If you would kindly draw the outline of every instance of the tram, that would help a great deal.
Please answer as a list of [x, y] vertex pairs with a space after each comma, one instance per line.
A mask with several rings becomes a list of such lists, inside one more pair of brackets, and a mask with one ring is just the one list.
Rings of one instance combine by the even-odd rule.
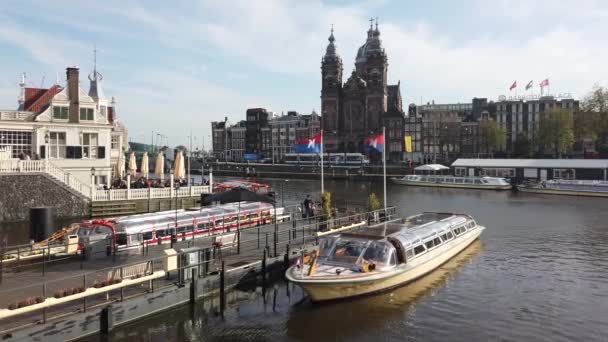
[[[324, 164], [328, 166], [357, 167], [365, 166], [369, 165], [369, 159], [361, 153], [324, 153]], [[285, 154], [284, 161], [286, 164], [299, 165], [311, 165], [320, 166], [320, 158], [319, 154], [293, 153]]]

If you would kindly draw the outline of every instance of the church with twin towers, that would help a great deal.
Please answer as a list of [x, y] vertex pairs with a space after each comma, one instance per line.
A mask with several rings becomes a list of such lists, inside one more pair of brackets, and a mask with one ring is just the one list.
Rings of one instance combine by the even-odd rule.
[[333, 26], [328, 39], [329, 43], [321, 62], [322, 85], [321, 96], [322, 126], [325, 133], [325, 147], [327, 152], [365, 152], [364, 141], [369, 135], [380, 133], [384, 125], [386, 129], [385, 145], [392, 159], [401, 159], [403, 148], [403, 125], [404, 115], [399, 81], [396, 85], [387, 85], [388, 59], [380, 38], [381, 33], [378, 27], [378, 20], [371, 19], [365, 43], [358, 49], [355, 61], [355, 66], [347, 80], [343, 83], [343, 61], [338, 51]]

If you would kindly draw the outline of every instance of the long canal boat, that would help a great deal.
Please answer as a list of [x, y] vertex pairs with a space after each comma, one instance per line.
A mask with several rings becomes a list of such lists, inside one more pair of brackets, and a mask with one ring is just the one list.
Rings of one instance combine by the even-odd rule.
[[463, 250], [479, 237], [485, 227], [478, 225], [471, 216], [464, 214], [427, 212], [410, 217], [363, 228], [351, 232], [328, 236], [321, 238], [317, 254], [290, 267], [286, 272], [287, 279], [303, 288], [313, 302], [348, 298], [378, 292], [407, 284], [431, 272]]
[[392, 181], [397, 184], [416, 186], [439, 187], [461, 188], [476, 189], [507, 190], [511, 189], [512, 185], [504, 178], [492, 177], [480, 177], [470, 176], [466, 177], [435, 175], [406, 175], [401, 178], [392, 178]]
[[107, 246], [111, 246], [117, 250], [138, 247], [143, 245], [169, 243], [173, 237], [179, 240], [200, 238], [223, 233], [242, 228], [272, 223], [276, 214], [277, 221], [289, 220], [289, 214], [281, 207], [274, 208], [271, 204], [258, 202], [242, 202], [185, 210], [176, 210], [142, 214], [106, 219], [87, 220], [79, 223], [75, 223], [65, 230], [66, 234], [77, 235], [80, 249], [93, 242], [104, 240]]
[[522, 192], [543, 194], [558, 195], [580, 196], [601, 197], [608, 197], [608, 181], [592, 180], [550, 180], [537, 183], [517, 185], [517, 190]]

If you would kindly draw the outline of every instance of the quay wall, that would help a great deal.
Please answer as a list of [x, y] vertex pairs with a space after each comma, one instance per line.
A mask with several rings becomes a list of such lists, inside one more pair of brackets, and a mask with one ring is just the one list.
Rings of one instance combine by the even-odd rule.
[[[236, 163], [213, 163], [206, 166], [213, 167], [213, 174], [217, 176], [240, 177], [276, 178], [303, 179], [320, 179], [320, 168], [311, 166], [279, 164], [258, 164]], [[350, 168], [332, 167], [326, 166], [324, 169], [324, 177], [327, 179], [344, 179], [360, 181], [368, 181], [381, 180], [383, 176], [383, 170], [382, 166], [368, 166], [361, 168]], [[387, 177], [399, 177], [408, 173], [409, 169], [404, 166], [387, 166]], [[249, 168], [249, 173], [246, 172]]]
[[21, 174], [0, 174], [0, 221], [24, 221], [29, 219], [29, 208], [42, 206], [47, 207], [54, 207], [56, 218], [79, 217], [90, 216], [90, 205], [88, 200], [83, 196], [63, 185], [45, 174], [41, 173]]
[[[3, 341], [42, 341], [46, 342], [59, 341], [70, 341], [77, 340], [90, 335], [101, 334], [101, 312], [105, 306], [90, 308], [85, 312], [81, 312], [44, 324], [34, 325], [5, 335], [1, 337]], [[189, 303], [190, 299], [191, 283], [187, 282], [184, 286], [170, 285], [142, 296], [135, 297], [112, 303], [113, 323], [114, 327], [132, 322]], [[240, 269], [226, 273], [226, 303], [234, 302], [238, 299], [236, 293], [230, 291], [237, 289], [244, 290], [253, 288], [261, 283], [261, 263], [257, 263], [248, 268]], [[211, 275], [197, 279], [197, 304], [192, 309], [200, 309], [202, 299], [202, 309], [212, 311], [219, 311], [219, 293], [220, 279], [218, 275]], [[281, 277], [284, 271], [284, 256], [267, 259], [267, 281]], [[298, 254], [291, 254], [292, 259], [298, 258]]]

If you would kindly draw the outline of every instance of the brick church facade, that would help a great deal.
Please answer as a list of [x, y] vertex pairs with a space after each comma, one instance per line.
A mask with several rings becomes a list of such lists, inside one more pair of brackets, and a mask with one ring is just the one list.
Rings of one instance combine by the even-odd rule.
[[381, 132], [384, 125], [386, 129], [387, 158], [401, 160], [403, 148], [403, 127], [404, 113], [402, 107], [400, 84], [394, 85], [387, 85], [388, 58], [380, 40], [380, 32], [376, 21], [375, 29], [371, 24], [367, 34], [367, 40], [358, 50], [355, 62], [355, 68], [343, 84], [343, 62], [336, 49], [333, 28], [328, 39], [329, 43], [321, 62], [322, 80], [321, 101], [323, 130], [325, 135], [325, 147], [327, 152], [360, 152], [365, 153], [363, 143], [366, 137]]

